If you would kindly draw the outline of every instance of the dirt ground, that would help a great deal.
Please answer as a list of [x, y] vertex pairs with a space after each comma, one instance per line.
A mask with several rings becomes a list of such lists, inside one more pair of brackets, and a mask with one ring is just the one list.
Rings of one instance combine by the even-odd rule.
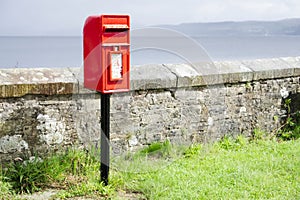
[[[46, 190], [46, 191], [34, 193], [33, 194], [19, 195], [18, 198], [20, 198], [22, 200], [52, 200], [56, 199], [53, 197], [60, 191], [56, 190]], [[118, 191], [115, 197], [113, 197], [113, 199], [122, 200], [144, 200], [146, 199], [143, 195], [139, 193], [135, 193], [126, 191]], [[102, 197], [74, 197], [68, 199], [77, 200], [89, 200], [106, 199]]]

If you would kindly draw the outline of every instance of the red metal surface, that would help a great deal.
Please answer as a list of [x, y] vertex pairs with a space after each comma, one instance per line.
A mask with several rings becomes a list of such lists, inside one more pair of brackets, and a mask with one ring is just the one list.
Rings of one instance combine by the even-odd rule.
[[[100, 16], [92, 16], [88, 17], [85, 23], [83, 31], [84, 77], [84, 87], [103, 93], [109, 93], [129, 91], [130, 83], [130, 32], [129, 15], [102, 15]], [[113, 78], [112, 72], [116, 73], [117, 68], [113, 68], [113, 61], [111, 61], [112, 55], [114, 53], [121, 54], [121, 64], [117, 63], [121, 66], [120, 77], [122, 78]]]

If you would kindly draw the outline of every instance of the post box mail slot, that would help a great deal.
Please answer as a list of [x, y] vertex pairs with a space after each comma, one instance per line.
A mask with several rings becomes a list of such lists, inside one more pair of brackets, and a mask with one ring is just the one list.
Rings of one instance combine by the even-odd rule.
[[92, 16], [88, 17], [85, 23], [83, 31], [84, 49], [84, 87], [103, 93], [109, 93], [129, 91], [130, 83], [129, 76], [130, 78], [130, 37], [129, 33], [130, 27], [128, 15], [102, 15], [100, 16]]

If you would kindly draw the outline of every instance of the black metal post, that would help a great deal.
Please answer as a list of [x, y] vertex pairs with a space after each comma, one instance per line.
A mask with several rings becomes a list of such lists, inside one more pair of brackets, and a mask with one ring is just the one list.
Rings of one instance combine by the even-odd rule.
[[101, 181], [105, 184], [103, 185], [108, 185], [109, 166], [110, 160], [110, 149], [109, 145], [110, 137], [110, 94], [101, 94], [101, 164], [100, 169]]

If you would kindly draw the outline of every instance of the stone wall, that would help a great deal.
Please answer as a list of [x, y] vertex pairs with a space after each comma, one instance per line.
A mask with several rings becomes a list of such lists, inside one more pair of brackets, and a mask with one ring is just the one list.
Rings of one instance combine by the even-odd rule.
[[[116, 93], [111, 96], [111, 144], [113, 151], [117, 153], [127, 150], [132, 150], [151, 143], [168, 139], [174, 143], [208, 142], [219, 139], [228, 134], [232, 135], [243, 134], [250, 137], [256, 127], [269, 132], [276, 130], [286, 115], [286, 111], [283, 106], [284, 100], [282, 96], [286, 94], [293, 98], [293, 107], [299, 109], [300, 83], [300, 57], [295, 58], [284, 58], [234, 62], [202, 63], [196, 67], [185, 64], [132, 66], [131, 71], [131, 91], [127, 93]], [[100, 94], [84, 89], [82, 85], [82, 69], [70, 68], [63, 69], [0, 69], [0, 161], [10, 160], [23, 155], [29, 156], [38, 152], [45, 153], [72, 146], [81, 147], [97, 146], [100, 138]]]

